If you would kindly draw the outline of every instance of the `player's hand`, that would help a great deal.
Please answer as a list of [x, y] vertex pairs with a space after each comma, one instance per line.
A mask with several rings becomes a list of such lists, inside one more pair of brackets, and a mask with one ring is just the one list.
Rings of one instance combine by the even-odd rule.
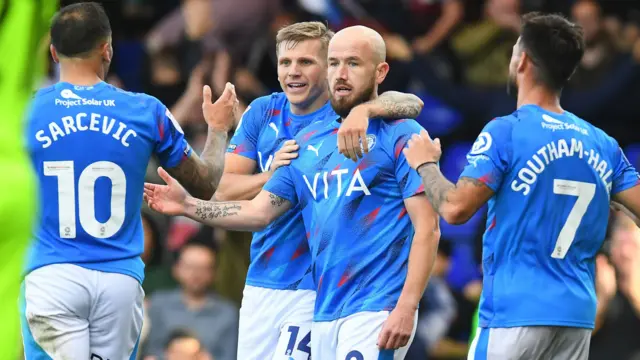
[[157, 169], [159, 176], [165, 181], [167, 185], [162, 185], [147, 183], [145, 182], [143, 198], [150, 208], [158, 212], [168, 215], [180, 215], [184, 214], [186, 208], [185, 204], [188, 193], [186, 191], [182, 186], [161, 167]]
[[276, 171], [279, 167], [289, 165], [292, 159], [298, 158], [298, 151], [299, 147], [295, 140], [286, 140], [282, 146], [275, 154], [269, 170], [272, 173]]
[[384, 324], [381, 332], [378, 338], [377, 346], [381, 349], [397, 349], [407, 345], [411, 337], [413, 330], [414, 322], [416, 314], [415, 309], [405, 307], [397, 306], [390, 314]]
[[596, 259], [596, 290], [599, 297], [606, 299], [611, 299], [615, 294], [617, 290], [617, 285], [615, 271], [613, 267], [605, 255], [599, 254]]
[[204, 117], [208, 125], [216, 131], [227, 132], [231, 130], [235, 124], [235, 119], [239, 102], [236, 96], [234, 85], [227, 83], [223, 92], [214, 104], [212, 101], [212, 89], [207, 84], [203, 88], [203, 99], [202, 108]]
[[366, 138], [366, 134], [369, 123], [369, 113], [365, 105], [360, 105], [353, 108], [347, 117], [343, 121], [337, 134], [338, 148], [339, 152], [351, 160], [356, 161], [363, 156], [363, 152], [368, 154], [368, 144]]
[[440, 141], [437, 137], [433, 142], [426, 130], [422, 130], [419, 134], [414, 134], [408, 142], [406, 147], [403, 152], [410, 166], [414, 169], [427, 162], [439, 162], [442, 153]]

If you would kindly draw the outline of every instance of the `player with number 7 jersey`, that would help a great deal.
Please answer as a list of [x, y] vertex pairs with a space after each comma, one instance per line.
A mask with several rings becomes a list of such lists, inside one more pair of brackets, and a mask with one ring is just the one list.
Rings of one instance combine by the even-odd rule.
[[483, 239], [483, 288], [479, 313], [479, 328], [469, 350], [469, 359], [539, 359], [586, 360], [589, 356], [589, 345], [596, 318], [595, 257], [604, 242], [612, 200], [624, 206], [634, 215], [640, 214], [640, 175], [627, 159], [617, 142], [603, 131], [561, 107], [560, 94], [584, 54], [584, 38], [580, 28], [559, 15], [533, 13], [523, 16], [521, 35], [514, 47], [509, 72], [510, 88], [518, 90], [518, 107], [512, 114], [494, 119], [485, 126], [467, 156], [468, 162], [455, 186], [446, 179], [434, 164], [441, 155], [438, 139], [432, 142], [426, 132], [410, 140], [404, 152], [408, 162], [419, 172], [425, 185], [425, 193], [436, 210], [450, 224], [464, 223], [488, 201], [487, 227]]
[[219, 99], [213, 105], [209, 86], [203, 89], [203, 111], [209, 127], [207, 142], [201, 156], [196, 155], [186, 141], [182, 130], [165, 105], [152, 96], [120, 90], [103, 81], [112, 53], [109, 22], [103, 9], [95, 3], [79, 3], [62, 8], [53, 20], [51, 54], [61, 67], [60, 82], [37, 92], [32, 102], [26, 130], [26, 142], [38, 183], [40, 207], [33, 242], [29, 253], [21, 301], [22, 329], [26, 359], [126, 359], [135, 357], [142, 321], [144, 264], [140, 257], [145, 246], [140, 212], [147, 164], [153, 154], [197, 197], [207, 199], [212, 197], [222, 173], [227, 133], [234, 122], [234, 109], [237, 103], [233, 86], [228, 84]]

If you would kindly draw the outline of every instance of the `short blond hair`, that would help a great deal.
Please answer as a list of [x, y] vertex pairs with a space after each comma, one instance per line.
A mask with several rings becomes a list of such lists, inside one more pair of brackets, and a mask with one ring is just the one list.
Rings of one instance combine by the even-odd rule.
[[280, 44], [283, 43], [288, 43], [291, 48], [295, 47], [300, 42], [308, 40], [320, 40], [322, 44], [322, 50], [326, 52], [330, 41], [334, 34], [334, 32], [327, 27], [324, 23], [316, 21], [309, 22], [300, 22], [289, 25], [279, 30], [276, 36], [276, 53], [278, 53]]

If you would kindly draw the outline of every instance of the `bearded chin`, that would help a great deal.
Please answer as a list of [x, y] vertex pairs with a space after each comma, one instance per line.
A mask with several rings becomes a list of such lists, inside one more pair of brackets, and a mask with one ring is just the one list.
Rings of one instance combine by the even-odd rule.
[[348, 97], [335, 98], [335, 93], [331, 92], [330, 101], [332, 107], [336, 114], [342, 118], [346, 118], [354, 107], [363, 103], [367, 101], [371, 100], [372, 96], [374, 92], [374, 83], [372, 82], [364, 91], [359, 94], [354, 95], [352, 99]]

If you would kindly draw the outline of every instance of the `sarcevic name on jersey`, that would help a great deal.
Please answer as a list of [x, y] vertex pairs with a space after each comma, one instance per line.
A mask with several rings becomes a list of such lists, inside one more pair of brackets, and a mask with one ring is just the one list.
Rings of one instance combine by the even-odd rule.
[[164, 168], [176, 167], [191, 151], [178, 124], [165, 106], [152, 96], [123, 91], [103, 82], [94, 86], [86, 87], [63, 83], [40, 90], [35, 96], [28, 120], [26, 137], [29, 153], [38, 179], [40, 203], [37, 228], [26, 271], [56, 263], [69, 263], [100, 271], [123, 273], [142, 281], [144, 269], [140, 256], [143, 250], [143, 233], [140, 216], [144, 180], [149, 159], [155, 152]]

